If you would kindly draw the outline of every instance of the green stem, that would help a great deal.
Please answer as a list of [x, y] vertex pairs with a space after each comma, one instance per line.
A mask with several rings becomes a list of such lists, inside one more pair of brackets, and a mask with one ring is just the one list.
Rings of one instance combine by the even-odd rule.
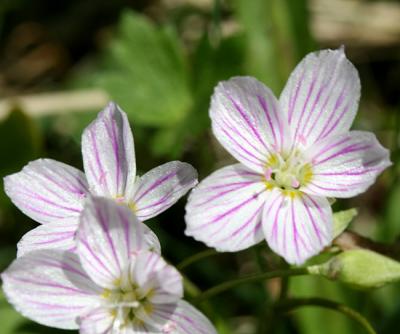
[[[288, 294], [289, 287], [289, 283], [290, 277], [286, 276], [281, 278], [281, 284], [279, 296], [278, 301], [280, 301], [286, 299]], [[289, 268], [288, 264], [283, 260], [282, 260], [284, 268], [287, 269]]]
[[280, 277], [284, 277], [305, 275], [309, 274], [308, 268], [293, 268], [293, 269], [273, 271], [259, 274], [255, 274], [240, 278], [229, 281], [224, 282], [209, 289], [205, 291], [196, 298], [194, 300], [195, 304], [215, 296], [216, 295], [226, 291], [242, 284], [256, 282], [273, 278]]
[[295, 298], [282, 301], [276, 304], [275, 309], [281, 312], [285, 312], [290, 311], [297, 308], [305, 306], [316, 306], [334, 310], [343, 314], [347, 316], [352, 319], [358, 323], [364, 328], [367, 333], [372, 334], [377, 334], [376, 332], [366, 318], [364, 317], [358, 312], [351, 308], [347, 306], [333, 301], [320, 298]]
[[214, 0], [214, 4], [212, 16], [212, 22], [213, 20], [212, 29], [212, 40], [215, 44], [214, 47], [218, 46], [221, 40], [221, 0]]
[[203, 251], [193, 255], [185, 259], [176, 266], [176, 268], [180, 271], [182, 270], [193, 263], [208, 257], [216, 255], [222, 253], [220, 253], [213, 249], [207, 249]]

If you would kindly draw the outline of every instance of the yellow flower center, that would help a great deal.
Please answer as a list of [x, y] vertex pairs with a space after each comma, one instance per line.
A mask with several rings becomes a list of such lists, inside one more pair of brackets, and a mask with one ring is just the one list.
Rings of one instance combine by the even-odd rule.
[[143, 316], [143, 313], [149, 315], [153, 312], [153, 307], [149, 299], [154, 292], [150, 289], [145, 291], [145, 292], [138, 288], [135, 284], [131, 282], [128, 284], [121, 285], [121, 280], [114, 281], [115, 289], [104, 289], [101, 297], [106, 300], [105, 305], [110, 309], [110, 313], [114, 319], [114, 328], [119, 330], [131, 325], [142, 323], [142, 320], [135, 316], [139, 311]]
[[127, 203], [125, 200], [125, 197], [122, 195], [118, 195], [115, 197], [115, 201], [119, 204], [124, 204], [128, 206], [135, 214], [137, 210], [137, 208], [135, 202], [132, 201]]
[[281, 189], [289, 195], [295, 193], [295, 191], [306, 185], [311, 181], [313, 176], [312, 167], [310, 163], [305, 162], [299, 151], [294, 150], [289, 154], [271, 154], [265, 166], [265, 182], [268, 190], [277, 187]]

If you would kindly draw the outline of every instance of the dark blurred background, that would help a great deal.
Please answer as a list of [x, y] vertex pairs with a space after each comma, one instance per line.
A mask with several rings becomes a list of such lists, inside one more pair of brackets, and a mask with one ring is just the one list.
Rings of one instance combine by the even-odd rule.
[[[80, 133], [111, 98], [128, 113], [134, 133], [138, 168], [140, 174], [162, 163], [176, 159], [187, 161], [197, 168], [201, 178], [232, 161], [211, 135], [208, 114], [209, 99], [217, 82], [235, 75], [253, 75], [267, 84], [278, 96], [294, 66], [310, 51], [344, 45], [349, 58], [359, 70], [362, 84], [362, 97], [355, 128], [374, 131], [385, 146], [391, 149], [394, 164], [367, 193], [354, 199], [335, 203], [336, 210], [358, 206], [360, 214], [350, 227], [361, 234], [383, 242], [394, 242], [400, 234], [399, 130], [400, 126], [400, 1], [326, 0], [148, 0], [120, 0], [108, 1], [86, 0], [53, 1], [47, 0], [0, 0], [0, 177], [19, 171], [28, 161], [41, 157], [50, 157], [81, 168]], [[280, 280], [273, 280], [263, 284], [244, 285], [214, 299], [202, 308], [218, 327], [220, 333], [246, 334], [259, 333], [343, 334], [361, 333], [362, 329], [348, 319], [329, 310], [303, 309], [281, 317], [271, 317], [267, 308], [280, 290]], [[324, 296], [350, 305], [366, 315], [381, 334], [397, 333], [400, 319], [400, 284], [395, 284], [375, 291], [361, 292], [322, 279], [305, 277], [292, 279], [289, 293], [294, 296]], [[235, 254], [220, 254], [187, 267], [183, 273], [202, 290], [238, 275], [272, 269], [281, 265], [281, 260], [264, 245]], [[202, 245], [184, 236], [184, 199], [148, 224], [159, 235], [165, 257], [174, 264], [206, 248]], [[15, 245], [23, 234], [38, 225], [18, 211], [0, 189], [0, 271], [4, 270], [15, 256]], [[35, 325], [16, 313], [0, 295], [0, 334], [31, 334], [64, 332]]]

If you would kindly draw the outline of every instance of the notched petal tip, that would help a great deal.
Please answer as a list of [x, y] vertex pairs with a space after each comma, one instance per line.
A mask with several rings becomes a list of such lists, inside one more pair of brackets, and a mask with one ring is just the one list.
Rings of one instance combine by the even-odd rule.
[[177, 173], [177, 175], [180, 185], [187, 185], [193, 187], [197, 185], [199, 181], [198, 180], [198, 173], [196, 169], [190, 164], [185, 162], [177, 161], [174, 162], [180, 167]]
[[82, 135], [82, 147], [83, 163], [86, 175], [92, 192], [97, 195], [106, 196], [115, 198], [120, 196], [124, 196], [132, 190], [136, 173], [135, 153], [133, 136], [127, 115], [116, 103], [110, 102], [85, 129]]
[[112, 101], [110, 101], [102, 111], [98, 114], [98, 118], [100, 118], [104, 116], [104, 115], [108, 113], [115, 114], [115, 113], [126, 114], [122, 109], [116, 102]]

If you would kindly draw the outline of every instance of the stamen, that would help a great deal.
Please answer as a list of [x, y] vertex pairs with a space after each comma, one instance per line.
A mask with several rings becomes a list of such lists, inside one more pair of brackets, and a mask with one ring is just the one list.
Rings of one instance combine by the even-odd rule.
[[292, 187], [296, 189], [300, 187], [300, 182], [295, 178], [293, 178], [291, 185]]
[[265, 172], [265, 177], [267, 181], [271, 180], [273, 171], [272, 168], [269, 167]]
[[285, 190], [296, 191], [301, 187], [307, 185], [311, 180], [313, 175], [311, 165], [305, 161], [300, 151], [296, 149], [290, 151], [271, 155], [266, 164], [264, 174], [264, 181], [268, 190], [275, 187]]

